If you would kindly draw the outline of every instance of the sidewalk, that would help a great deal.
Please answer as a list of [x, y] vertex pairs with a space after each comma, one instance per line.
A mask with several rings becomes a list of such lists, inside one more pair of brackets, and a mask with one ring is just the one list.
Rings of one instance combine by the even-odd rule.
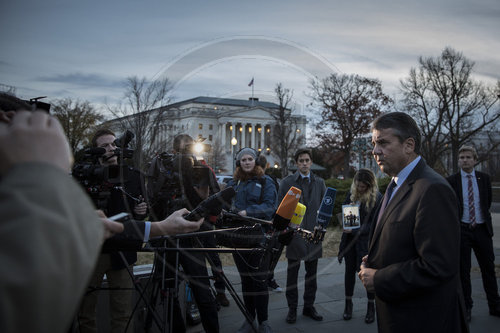
[[[323, 258], [319, 260], [318, 271], [318, 288], [315, 306], [317, 310], [324, 318], [322, 322], [317, 322], [307, 317], [302, 316], [302, 308], [303, 282], [299, 287], [299, 306], [296, 324], [289, 324], [285, 322], [288, 309], [284, 292], [280, 293], [271, 292], [269, 302], [269, 323], [275, 333], [281, 333], [312, 332], [317, 333], [328, 332], [373, 333], [377, 332], [376, 322], [369, 324], [364, 323], [364, 318], [366, 311], [366, 293], [361, 283], [357, 279], [353, 299], [354, 306], [353, 317], [350, 321], [344, 321], [342, 317], [344, 306], [344, 264], [340, 265], [336, 258]], [[474, 333], [485, 332], [496, 332], [500, 327], [500, 318], [490, 316], [478, 266], [473, 255], [472, 271], [471, 275], [474, 304], [470, 326], [470, 332]], [[221, 333], [229, 333], [236, 332], [245, 319], [228, 293], [227, 295], [231, 302], [230, 306], [219, 311], [219, 320]], [[496, 259], [496, 266], [500, 267], [500, 212], [494, 208], [493, 220], [494, 230], [494, 243]], [[225, 272], [238, 294], [241, 290], [240, 279], [235, 266], [224, 267]], [[276, 268], [275, 277], [279, 285], [284, 288], [286, 281], [286, 262], [281, 261]], [[189, 329], [189, 333], [203, 332], [201, 324]], [[305, 273], [302, 266], [298, 277], [303, 278]]]

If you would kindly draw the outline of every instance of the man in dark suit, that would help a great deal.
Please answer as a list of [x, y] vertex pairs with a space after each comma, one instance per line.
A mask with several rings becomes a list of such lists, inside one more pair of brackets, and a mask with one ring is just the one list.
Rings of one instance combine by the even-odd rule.
[[466, 308], [466, 318], [470, 321], [473, 302], [471, 295], [470, 271], [471, 267], [471, 249], [473, 249], [481, 270], [483, 285], [487, 297], [490, 315], [500, 316], [500, 300], [495, 272], [494, 255], [492, 238], [493, 234], [492, 220], [490, 209], [492, 198], [492, 191], [490, 179], [487, 174], [474, 170], [477, 159], [477, 152], [473, 146], [464, 146], [459, 149], [458, 162], [461, 171], [447, 178], [459, 199], [459, 210], [461, 229], [460, 266], [460, 274]]
[[373, 122], [372, 131], [373, 155], [381, 170], [392, 178], [383, 201], [375, 215], [377, 219], [373, 224], [368, 254], [363, 259], [359, 275], [367, 291], [376, 293], [377, 320], [379, 332], [467, 332], [468, 328], [464, 315], [464, 308], [459, 279], [459, 264], [460, 228], [458, 222], [458, 203], [453, 191], [446, 180], [430, 168], [419, 155], [420, 151], [421, 138], [417, 124], [410, 116], [401, 112], [393, 112], [382, 115]]

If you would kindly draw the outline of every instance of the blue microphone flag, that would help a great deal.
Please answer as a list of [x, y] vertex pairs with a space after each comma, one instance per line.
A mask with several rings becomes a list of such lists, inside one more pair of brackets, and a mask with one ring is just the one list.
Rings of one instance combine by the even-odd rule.
[[318, 211], [317, 218], [317, 223], [326, 230], [326, 228], [333, 214], [333, 210], [336, 196], [336, 189], [329, 187], [327, 187], [326, 191], [322, 200], [322, 202]]

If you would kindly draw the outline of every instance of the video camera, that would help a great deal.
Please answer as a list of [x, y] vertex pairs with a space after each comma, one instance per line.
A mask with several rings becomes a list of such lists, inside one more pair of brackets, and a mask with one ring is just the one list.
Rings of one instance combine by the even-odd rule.
[[193, 188], [198, 187], [210, 186], [210, 168], [198, 161], [194, 155], [183, 153], [178, 154], [162, 153], [153, 158], [147, 173], [147, 191], [150, 202], [155, 218], [160, 219], [164, 218], [176, 210], [183, 208], [193, 209], [201, 200]]
[[121, 137], [117, 138], [114, 142], [117, 147], [112, 156], [118, 156], [118, 165], [112, 165], [104, 166], [99, 163], [99, 158], [103, 156], [107, 151], [103, 148], [99, 147], [95, 148], [89, 148], [84, 151], [84, 162], [75, 164], [72, 170], [72, 175], [85, 189], [99, 209], [106, 208], [111, 189], [116, 188], [120, 188], [122, 184], [129, 180], [129, 175], [130, 167], [122, 162], [125, 160], [132, 158], [134, 151], [128, 148], [129, 144], [134, 137], [133, 133], [127, 130]]

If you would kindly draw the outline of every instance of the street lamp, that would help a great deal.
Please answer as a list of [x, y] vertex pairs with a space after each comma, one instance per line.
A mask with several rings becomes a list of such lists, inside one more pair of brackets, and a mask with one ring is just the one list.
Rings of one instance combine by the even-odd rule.
[[234, 148], [237, 144], [238, 142], [236, 138], [234, 136], [231, 140], [232, 156], [232, 164], [233, 168], [232, 172], [234, 175], [235, 167], [235, 158], [234, 154], [235, 152]]

